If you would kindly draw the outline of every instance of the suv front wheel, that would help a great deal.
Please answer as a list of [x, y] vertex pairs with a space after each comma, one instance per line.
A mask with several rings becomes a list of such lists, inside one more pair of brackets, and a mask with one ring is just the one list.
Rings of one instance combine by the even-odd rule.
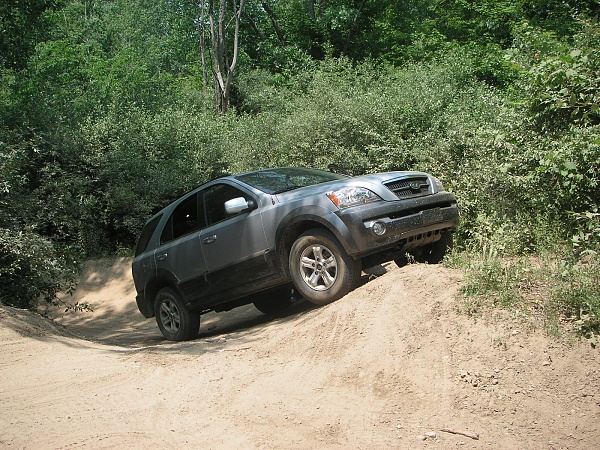
[[361, 273], [360, 262], [350, 257], [332, 233], [326, 230], [314, 229], [303, 234], [296, 240], [291, 249], [289, 265], [291, 278], [299, 293], [310, 302], [319, 305], [323, 305], [334, 301], [344, 296], [357, 286]]
[[169, 340], [176, 341], [184, 341], [196, 338], [198, 334], [200, 323], [200, 314], [190, 310], [185, 306], [177, 293], [172, 288], [163, 288], [158, 292], [155, 302], [155, 314], [157, 323], [164, 337]]

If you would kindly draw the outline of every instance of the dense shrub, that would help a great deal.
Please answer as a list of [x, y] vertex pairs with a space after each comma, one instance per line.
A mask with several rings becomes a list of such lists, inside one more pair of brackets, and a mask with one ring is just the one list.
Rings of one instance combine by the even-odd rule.
[[[414, 65], [402, 70], [366, 62], [357, 65], [346, 59], [330, 59], [312, 69], [309, 82], [294, 97], [287, 99], [285, 111], [242, 117], [237, 123], [226, 155], [233, 155], [231, 162], [233, 168], [242, 170], [267, 164], [283, 165], [288, 164], [316, 165], [324, 168], [331, 162], [343, 163], [356, 174], [391, 169], [405, 169], [413, 166], [418, 159], [413, 147], [420, 141], [433, 142], [432, 138], [444, 132], [445, 125], [441, 121], [448, 106], [456, 102], [455, 97], [460, 95], [464, 102], [474, 81], [465, 70], [469, 70], [457, 59]], [[257, 161], [255, 153], [262, 156]]]
[[551, 133], [574, 124], [581, 126], [596, 125], [600, 123], [600, 28], [590, 20], [580, 20], [579, 30], [569, 41], [557, 39], [553, 33], [541, 31], [527, 25], [523, 25], [515, 49], [515, 62], [519, 63], [526, 72], [523, 88], [529, 97], [529, 104], [537, 127], [542, 131]]
[[222, 173], [285, 165], [326, 167], [334, 162], [357, 174], [380, 171], [414, 169], [432, 172], [459, 198], [463, 221], [454, 242], [487, 292], [502, 291], [494, 305], [519, 302], [519, 280], [528, 274], [526, 265], [504, 263], [550, 251], [567, 261], [564, 271], [548, 268], [556, 301], [545, 306], [557, 316], [573, 318], [587, 335], [598, 333], [597, 266], [589, 262], [600, 251], [599, 199], [600, 167], [600, 26], [584, 14], [597, 14], [597, 2], [545, 2], [543, 8], [523, 2], [448, 2], [444, 9], [435, 2], [363, 2], [361, 8], [337, 1], [318, 6], [324, 15], [307, 16], [302, 2], [270, 2], [274, 15], [263, 5], [247, 4], [241, 34], [240, 58], [234, 81], [231, 114], [218, 118], [212, 112], [211, 84], [199, 59], [197, 5], [166, 1], [74, 2], [41, 2], [36, 13], [21, 1], [0, 10], [0, 20], [18, 16], [37, 31], [8, 27], [0, 57], [0, 294], [3, 302], [29, 307], [39, 298], [51, 299], [55, 290], [68, 289], [72, 274], [69, 253], [89, 256], [131, 250], [144, 220], [183, 192]]
[[5, 304], [22, 308], [30, 308], [35, 307], [40, 299], [50, 303], [55, 301], [57, 292], [68, 292], [74, 287], [75, 271], [76, 266], [73, 261], [69, 261], [64, 252], [58, 251], [51, 242], [37, 234], [29, 231], [16, 231], [0, 227], [0, 300]]
[[[184, 192], [221, 174], [223, 170], [220, 139], [226, 124], [209, 115], [193, 114], [186, 110], [171, 109], [156, 114], [133, 109], [123, 115], [110, 114], [85, 124], [77, 144], [81, 149], [81, 162], [88, 172], [83, 174], [94, 186], [84, 208], [88, 207], [87, 215], [94, 216], [96, 230], [109, 239], [113, 246], [132, 247], [140, 229], [149, 216]], [[92, 254], [98, 250], [91, 248]]]
[[355, 174], [391, 170], [422, 170], [432, 172], [442, 179], [448, 189], [455, 191], [461, 203], [463, 219], [458, 245], [471, 247], [492, 246], [502, 254], [524, 253], [550, 245], [557, 239], [565, 239], [569, 233], [559, 223], [565, 216], [556, 200], [559, 195], [540, 164], [548, 154], [545, 145], [556, 141], [541, 136], [529, 127], [526, 108], [513, 105], [498, 91], [479, 79], [476, 68], [469, 65], [459, 53], [451, 53], [444, 58], [399, 69], [369, 63], [355, 64], [343, 59], [329, 60], [314, 68], [306, 90], [288, 101], [286, 114], [264, 114], [239, 117], [224, 153], [233, 172], [274, 165], [308, 165], [324, 167], [333, 162], [342, 165]]

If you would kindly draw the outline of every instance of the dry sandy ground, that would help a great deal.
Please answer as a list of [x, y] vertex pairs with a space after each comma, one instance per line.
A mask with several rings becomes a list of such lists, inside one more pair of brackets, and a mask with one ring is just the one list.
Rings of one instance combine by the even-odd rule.
[[[461, 282], [460, 273], [438, 266], [414, 265], [399, 269], [391, 265], [354, 292], [334, 304], [315, 309], [301, 302], [279, 318], [268, 318], [249, 306], [203, 317], [199, 339], [182, 344], [163, 341], [154, 321], [145, 319], [136, 311], [129, 259], [95, 262], [88, 266], [74, 300], [91, 302], [96, 310], [92, 313], [56, 316], [55, 324], [31, 313], [4, 307], [0, 308], [0, 448], [52, 449], [111, 448], [293, 449], [591, 449], [600, 447], [600, 360], [598, 351], [579, 343], [564, 344], [527, 325], [518, 317], [471, 318], [457, 313], [456, 294]], [[446, 428], [472, 435], [447, 433]]]

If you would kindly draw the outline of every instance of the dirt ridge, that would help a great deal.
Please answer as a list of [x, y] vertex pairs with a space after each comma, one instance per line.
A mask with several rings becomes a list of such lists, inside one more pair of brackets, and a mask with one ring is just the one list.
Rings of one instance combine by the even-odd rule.
[[[595, 448], [600, 441], [600, 363], [597, 351], [580, 342], [566, 343], [546, 336], [541, 328], [533, 329], [523, 318], [504, 313], [472, 317], [457, 313], [462, 275], [457, 271], [439, 266], [413, 265], [399, 269], [389, 264], [364, 279], [365, 284], [338, 302], [317, 309], [301, 302], [277, 318], [266, 317], [249, 305], [227, 313], [203, 315], [199, 339], [178, 344], [163, 340], [153, 320], [145, 320], [136, 310], [128, 258], [89, 262], [72, 301], [90, 302], [95, 312], [69, 315], [54, 309], [55, 323], [28, 312], [0, 306], [0, 403], [0, 448], [164, 448], [176, 445], [218, 449], [276, 449], [487, 448], [562, 449]], [[466, 433], [452, 434], [441, 430], [448, 428]]]

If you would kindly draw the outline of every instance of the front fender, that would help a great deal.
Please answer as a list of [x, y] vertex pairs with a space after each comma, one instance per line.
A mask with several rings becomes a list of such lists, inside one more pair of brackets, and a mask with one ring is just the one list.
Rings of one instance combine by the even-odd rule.
[[281, 220], [276, 232], [276, 243], [281, 243], [286, 241], [286, 234], [292, 230], [296, 231], [297, 236], [292, 236], [293, 240], [300, 234], [309, 229], [315, 227], [310, 225], [316, 223], [332, 232], [348, 254], [355, 254], [358, 250], [355, 241], [345, 223], [333, 212], [323, 207], [313, 205], [298, 208], [290, 212]]

